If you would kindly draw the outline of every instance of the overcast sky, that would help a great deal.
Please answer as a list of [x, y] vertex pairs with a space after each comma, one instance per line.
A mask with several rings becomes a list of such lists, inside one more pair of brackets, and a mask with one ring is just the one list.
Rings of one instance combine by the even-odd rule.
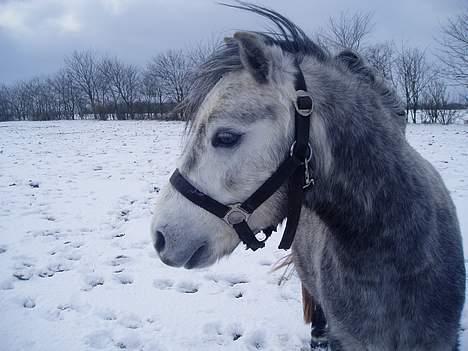
[[[16, 80], [54, 72], [63, 65], [63, 59], [75, 49], [91, 49], [104, 54], [115, 55], [130, 63], [144, 65], [151, 56], [171, 48], [188, 48], [202, 42], [230, 35], [237, 29], [261, 29], [265, 27], [265, 21], [251, 14], [220, 6], [214, 0], [0, 0], [0, 83], [10, 83]], [[266, 5], [284, 14], [302, 27], [306, 32], [311, 33], [326, 25], [329, 16], [337, 15], [342, 11], [364, 11], [373, 13], [375, 25], [372, 41], [392, 40], [398, 44], [403, 42], [431, 50], [435, 46], [434, 37], [438, 35], [441, 24], [445, 23], [448, 17], [456, 15], [468, 0], [276, 0], [268, 1], [264, 0], [257, 3]]]

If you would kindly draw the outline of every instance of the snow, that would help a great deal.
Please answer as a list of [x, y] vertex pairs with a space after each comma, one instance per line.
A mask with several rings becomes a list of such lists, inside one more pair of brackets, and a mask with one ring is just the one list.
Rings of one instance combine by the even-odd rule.
[[[285, 255], [276, 248], [280, 238], [278, 234], [272, 237], [264, 250], [255, 253], [238, 248], [232, 256], [207, 269], [192, 271], [167, 267], [158, 260], [150, 241], [149, 226], [159, 189], [165, 184], [180, 152], [184, 125], [177, 122], [138, 121], [134, 122], [61, 121], [57, 122], [22, 122], [0, 123], [0, 350], [57, 351], [125, 349], [151, 351], [192, 350], [308, 350], [310, 328], [302, 323], [300, 282], [294, 275], [279, 287], [282, 271], [272, 272], [272, 265]], [[438, 126], [408, 125], [408, 139], [442, 174], [457, 206], [464, 237], [464, 247], [468, 249], [468, 125]], [[468, 349], [468, 331], [462, 335], [462, 349]], [[462, 323], [463, 328], [468, 328], [468, 316], [465, 312]]]

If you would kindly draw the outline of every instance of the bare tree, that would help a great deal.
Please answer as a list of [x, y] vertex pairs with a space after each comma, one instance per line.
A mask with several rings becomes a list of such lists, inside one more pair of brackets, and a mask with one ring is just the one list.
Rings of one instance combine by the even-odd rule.
[[163, 84], [158, 76], [154, 70], [154, 68], [151, 63], [147, 67], [142, 74], [141, 94], [146, 101], [148, 113], [148, 118], [153, 114], [162, 117], [165, 111], [164, 106], [166, 99], [165, 90]]
[[325, 31], [321, 36], [320, 41], [324, 43], [330, 48], [335, 51], [346, 49], [351, 49], [358, 52], [362, 50], [365, 44], [365, 41], [373, 29], [374, 25], [372, 21], [372, 14], [359, 12], [352, 14], [345, 12], [341, 12], [338, 18], [330, 17], [327, 29]]
[[138, 68], [133, 65], [127, 64], [123, 66], [122, 72], [123, 74], [123, 78], [121, 86], [119, 90], [120, 95], [122, 99], [126, 105], [128, 113], [131, 119], [134, 119], [134, 106], [137, 100], [139, 92], [140, 78], [140, 73]]
[[408, 48], [402, 47], [401, 51], [398, 56], [396, 62], [396, 71], [398, 84], [406, 103], [407, 119], [411, 110], [413, 124], [417, 122], [417, 111], [419, 107], [422, 93], [433, 75], [430, 70], [425, 57], [425, 52], [417, 48]]
[[165, 95], [171, 100], [176, 103], [180, 103], [186, 95], [189, 88], [189, 75], [191, 67], [191, 63], [181, 50], [171, 50], [153, 58], [148, 66], [148, 68], [161, 84], [161, 88], [165, 90]]
[[95, 117], [97, 113], [98, 90], [97, 92], [98, 63], [96, 56], [92, 51], [85, 51], [81, 52], [75, 51], [71, 56], [65, 60], [67, 70], [72, 78], [74, 83], [82, 92], [87, 98], [91, 108], [91, 111]]
[[10, 90], [7, 86], [3, 85], [1, 86], [0, 87], [0, 121], [4, 121], [13, 120], [14, 116], [13, 112], [11, 108], [10, 97]]
[[140, 76], [138, 68], [136, 66], [124, 64], [116, 58], [113, 59], [104, 59], [100, 66], [100, 71], [104, 76], [103, 82], [104, 80], [106, 83], [107, 90], [112, 95], [114, 103], [114, 107], [117, 113], [118, 107], [118, 101], [121, 100], [125, 105], [125, 117], [134, 118], [134, 106], [138, 96], [138, 91], [140, 80]]
[[50, 92], [46, 83], [42, 79], [38, 78], [34, 78], [22, 84], [22, 94], [26, 96], [26, 100], [25, 109], [27, 119], [38, 120], [47, 120], [52, 119], [55, 117], [53, 113], [52, 114], [54, 102], [53, 96]]
[[0, 91], [0, 111], [7, 111], [10, 120], [40, 120], [63, 119], [72, 119], [82, 104], [72, 85], [71, 79], [67, 75], [66, 70], [61, 70], [56, 75], [49, 77], [38, 77], [25, 81], [19, 82], [12, 86], [8, 87], [3, 87]]
[[109, 77], [105, 76], [101, 68], [102, 64], [102, 60], [99, 60], [97, 66], [96, 76], [95, 80], [96, 84], [96, 111], [99, 115], [99, 119], [103, 120], [107, 120], [109, 118], [109, 114], [113, 112], [113, 107], [109, 108], [111, 107], [114, 100], [114, 97], [112, 93], [112, 84]]
[[59, 118], [68, 119], [73, 119], [79, 110], [80, 103], [79, 102], [80, 98], [79, 94], [78, 89], [74, 86], [72, 78], [69, 73], [66, 69], [61, 69], [52, 77], [47, 80], [47, 83], [53, 93], [55, 97], [57, 114]]
[[120, 108], [120, 97], [118, 91], [114, 86], [113, 82], [116, 78], [114, 76], [115, 73], [114, 64], [115, 59], [112, 59], [108, 57], [104, 57], [100, 62], [99, 66], [99, 70], [101, 77], [102, 83], [101, 83], [103, 91], [106, 90], [106, 102], [112, 112], [113, 118], [122, 119], [123, 113]]
[[444, 73], [456, 84], [468, 88], [468, 6], [465, 10], [454, 18], [449, 20], [447, 24], [442, 29], [442, 36], [438, 40], [441, 47], [440, 52], [438, 56], [444, 65]]
[[397, 85], [395, 78], [395, 61], [396, 61], [394, 44], [391, 42], [386, 42], [368, 46], [364, 51], [364, 55], [367, 60], [372, 67], [385, 79], [396, 89]]
[[423, 95], [423, 101], [424, 109], [423, 111], [425, 123], [440, 123], [445, 125], [453, 123], [458, 116], [458, 114], [456, 110], [450, 108], [449, 99], [449, 95], [447, 91], [447, 85], [439, 78], [435, 78], [429, 83]]
[[27, 120], [29, 117], [27, 112], [28, 98], [26, 91], [26, 86], [25, 82], [18, 82], [9, 89], [8, 100], [15, 120]]

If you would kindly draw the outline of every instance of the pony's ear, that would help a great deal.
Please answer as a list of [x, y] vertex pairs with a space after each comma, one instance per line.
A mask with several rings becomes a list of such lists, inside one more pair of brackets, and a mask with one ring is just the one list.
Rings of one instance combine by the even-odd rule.
[[224, 42], [227, 46], [236, 45], [238, 44], [238, 41], [232, 37], [225, 37], [224, 40]]
[[266, 83], [271, 69], [271, 63], [267, 53], [268, 47], [260, 36], [254, 33], [244, 32], [238, 32], [234, 34], [234, 39], [238, 42], [240, 51], [240, 58], [243, 65], [253, 76], [259, 83]]
[[335, 60], [339, 61], [345, 65], [350, 71], [358, 76], [362, 80], [371, 83], [375, 81], [375, 75], [373, 69], [367, 65], [365, 61], [356, 53], [351, 50], [347, 49], [338, 54], [335, 58]]

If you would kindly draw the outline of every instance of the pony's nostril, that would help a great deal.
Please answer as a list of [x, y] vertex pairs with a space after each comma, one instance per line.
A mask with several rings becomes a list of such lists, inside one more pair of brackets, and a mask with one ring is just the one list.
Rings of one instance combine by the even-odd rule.
[[164, 236], [161, 231], [156, 231], [156, 238], [155, 245], [154, 245], [157, 252], [159, 253], [164, 249], [165, 245], [165, 240]]

